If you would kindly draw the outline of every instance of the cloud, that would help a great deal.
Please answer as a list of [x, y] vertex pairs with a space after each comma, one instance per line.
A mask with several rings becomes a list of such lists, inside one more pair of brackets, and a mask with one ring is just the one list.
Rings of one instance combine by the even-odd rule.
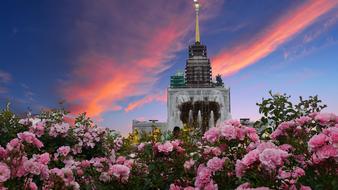
[[[77, 22], [75, 33], [80, 36], [81, 46], [81, 52], [74, 61], [73, 68], [68, 78], [63, 81], [61, 92], [70, 105], [71, 111], [76, 113], [86, 111], [89, 116], [96, 117], [105, 112], [125, 109], [119, 105], [123, 101], [127, 101], [129, 97], [144, 96], [153, 91], [153, 87], [160, 78], [160, 74], [171, 66], [168, 62], [175, 58], [175, 53], [183, 49], [182, 41], [193, 28], [194, 21], [192, 2], [178, 0], [174, 1], [154, 0], [150, 0], [145, 3], [141, 1], [136, 1], [132, 4], [122, 1], [118, 1], [98, 0], [93, 5], [92, 1], [85, 1], [82, 19]], [[207, 3], [204, 9], [209, 10], [216, 8], [218, 3]], [[130, 110], [143, 104], [142, 100], [127, 107], [126, 110]]]
[[8, 88], [6, 87], [6, 83], [7, 84], [12, 80], [12, 76], [8, 73], [4, 71], [0, 70], [0, 94], [6, 94], [8, 92]]
[[162, 102], [166, 102], [167, 100], [167, 95], [166, 91], [164, 91], [162, 92], [149, 95], [146, 96], [141, 99], [138, 100], [130, 103], [125, 109], [126, 112], [132, 111], [133, 110], [144, 105], [155, 101]]
[[0, 83], [7, 83], [11, 81], [12, 79], [11, 75], [8, 73], [4, 71], [0, 70]]
[[315, 21], [321, 16], [336, 7], [338, 3], [338, 1], [324, 0], [319, 1], [315, 0], [311, 0], [288, 12], [274, 23], [269, 26], [262, 32], [258, 34], [250, 41], [242, 42], [230, 49], [225, 49], [213, 58], [213, 65], [214, 73], [221, 74], [224, 76], [233, 74], [246, 67], [255, 63], [276, 50], [281, 45], [313, 23]]

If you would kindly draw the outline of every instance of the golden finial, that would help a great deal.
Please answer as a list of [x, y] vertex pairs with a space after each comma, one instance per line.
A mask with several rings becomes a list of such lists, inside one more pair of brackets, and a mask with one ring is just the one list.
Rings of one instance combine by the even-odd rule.
[[200, 5], [198, 1], [199, 0], [192, 0], [194, 1], [194, 5], [196, 16], [196, 26], [195, 30], [196, 34], [195, 38], [195, 42], [200, 42], [200, 38], [199, 27], [199, 15]]

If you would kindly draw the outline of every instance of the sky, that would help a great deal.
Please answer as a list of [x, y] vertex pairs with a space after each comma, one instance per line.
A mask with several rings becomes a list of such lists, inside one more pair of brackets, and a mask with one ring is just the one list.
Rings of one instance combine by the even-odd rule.
[[[23, 113], [29, 110], [36, 113], [43, 109], [58, 108], [60, 102], [65, 102], [64, 106], [74, 114], [85, 112], [96, 121], [98, 125], [118, 130], [123, 134], [130, 132], [133, 119], [144, 120], [155, 119], [166, 122], [166, 92], [170, 77], [180, 70], [184, 70], [188, 46], [194, 42], [194, 30], [195, 18], [192, 0], [89, 0], [73, 1], [65, 0], [51, 1], [1, 0], [0, 5], [0, 103], [3, 108], [9, 100], [12, 110], [18, 113]], [[259, 118], [257, 102], [268, 95], [269, 90], [278, 93], [286, 93], [291, 95], [294, 102], [301, 96], [306, 97], [317, 94], [328, 107], [324, 111], [338, 113], [338, 0], [281, 0], [277, 1], [263, 0], [201, 0], [200, 22], [201, 42], [207, 46], [213, 70], [213, 75], [221, 74], [224, 82], [231, 90], [231, 103], [232, 119], [247, 117], [254, 120]]]

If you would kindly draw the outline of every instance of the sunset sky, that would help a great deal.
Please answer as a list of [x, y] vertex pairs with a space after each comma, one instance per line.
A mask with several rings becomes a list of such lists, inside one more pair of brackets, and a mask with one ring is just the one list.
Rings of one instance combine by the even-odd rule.
[[[188, 45], [194, 42], [194, 12], [192, 0], [83, 0], [79, 1], [61, 0], [55, 1], [37, 0], [33, 1], [21, 0], [1, 0], [0, 6], [0, 104], [3, 108], [8, 100], [12, 103], [12, 109], [18, 113], [26, 112], [29, 108], [36, 112], [43, 108], [56, 108], [60, 100], [64, 100], [68, 109], [73, 113], [86, 112], [97, 121], [99, 125], [118, 130], [124, 134], [130, 131], [132, 119], [146, 120], [155, 119], [166, 122], [166, 89], [169, 84], [169, 77], [180, 70], [184, 70]], [[338, 0], [201, 0], [201, 42], [207, 46], [213, 69], [213, 75], [222, 74], [224, 83], [231, 88], [231, 105], [233, 118], [249, 117], [253, 120], [259, 118], [258, 109], [255, 104], [268, 95], [269, 90], [292, 95], [294, 101], [300, 96], [318, 95], [328, 106], [325, 111], [338, 113]]]

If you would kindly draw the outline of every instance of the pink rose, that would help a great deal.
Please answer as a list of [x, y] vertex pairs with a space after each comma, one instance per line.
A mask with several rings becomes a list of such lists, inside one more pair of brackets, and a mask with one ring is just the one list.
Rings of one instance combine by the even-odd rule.
[[195, 186], [198, 188], [202, 188], [209, 183], [210, 183], [211, 178], [212, 174], [212, 171], [208, 168], [203, 165], [201, 165], [198, 167], [197, 174], [195, 182]]
[[280, 149], [288, 152], [294, 149], [291, 145], [287, 144], [284, 144], [279, 146]]
[[300, 190], [312, 190], [311, 187], [307, 186], [301, 185]]
[[116, 165], [112, 165], [109, 170], [109, 174], [114, 176], [120, 180], [124, 182], [128, 181], [129, 176], [130, 172], [130, 169], [126, 166], [119, 164], [114, 164]]
[[62, 146], [58, 148], [57, 152], [63, 156], [65, 157], [69, 154], [70, 150], [70, 147], [68, 146]]
[[210, 128], [209, 130], [204, 133], [203, 138], [204, 139], [211, 143], [213, 143], [217, 141], [219, 137], [219, 128], [213, 127], [214, 128]]
[[32, 190], [37, 190], [38, 189], [37, 185], [33, 182], [30, 182], [29, 185], [29, 189]]
[[28, 160], [23, 163], [23, 168], [24, 168], [26, 172], [36, 175], [39, 175], [41, 171], [40, 170], [40, 165], [36, 162], [31, 159], [32, 160]]
[[305, 171], [301, 168], [300, 167], [296, 167], [293, 171], [292, 173], [292, 177], [294, 178], [298, 178], [305, 175]]
[[259, 159], [261, 163], [269, 169], [276, 169], [276, 167], [284, 165], [283, 164], [284, 159], [288, 157], [288, 153], [285, 151], [278, 149], [271, 148], [267, 148], [259, 155]]
[[241, 162], [246, 166], [249, 167], [259, 159], [259, 153], [260, 153], [259, 151], [255, 149], [256, 150], [253, 150], [246, 154], [243, 158]]
[[49, 153], [46, 153], [39, 155], [37, 161], [42, 164], [45, 165], [47, 165], [49, 163], [50, 159], [50, 154]]
[[9, 179], [11, 175], [11, 172], [9, 168], [5, 163], [1, 162], [0, 163], [0, 183], [3, 183]]
[[327, 136], [323, 134], [317, 134], [319, 135], [315, 135], [309, 140], [308, 145], [311, 150], [318, 148], [322, 146], [326, 143], [327, 139]]
[[7, 156], [7, 150], [0, 146], [0, 158], [6, 158]]
[[237, 132], [234, 126], [229, 126], [229, 125], [227, 126], [223, 126], [220, 128], [221, 134], [221, 136], [225, 138], [227, 140], [229, 140], [236, 139], [237, 135]]
[[21, 145], [22, 145], [19, 139], [17, 138], [12, 139], [9, 143], [7, 143], [6, 147], [8, 151], [11, 151], [15, 149], [20, 149]]
[[251, 141], [256, 142], [260, 141], [259, 140], [259, 137], [257, 133], [255, 128], [250, 127], [246, 127], [245, 129], [248, 137]]
[[295, 120], [297, 125], [303, 126], [304, 125], [308, 123], [312, 120], [312, 118], [308, 116], [303, 116]]
[[218, 190], [218, 185], [216, 183], [215, 184], [213, 180], [209, 180], [211, 181], [205, 185], [204, 190]]
[[315, 116], [315, 120], [319, 122], [320, 124], [325, 125], [332, 121], [333, 122], [335, 122], [336, 119], [336, 115], [331, 113], [319, 113]]
[[225, 160], [226, 159], [221, 159], [217, 157], [215, 157], [211, 159], [207, 162], [207, 166], [210, 170], [211, 168], [211, 171], [215, 172], [221, 170], [223, 167]]
[[338, 152], [336, 148], [335, 148], [331, 145], [326, 145], [317, 150], [317, 152], [315, 153], [318, 157], [319, 160], [323, 160], [327, 159], [331, 157], [338, 157]]
[[187, 161], [185, 161], [184, 166], [185, 170], [190, 170], [191, 168], [195, 163], [196, 162], [192, 159], [191, 159]]
[[173, 144], [172, 146], [171, 142], [168, 141], [163, 144], [159, 144], [158, 147], [157, 146], [159, 152], [168, 153], [173, 151]]
[[241, 177], [245, 174], [245, 170], [247, 169], [247, 166], [243, 164], [240, 160], [237, 160], [235, 166], [235, 168], [236, 176], [240, 178]]
[[278, 178], [281, 179], [285, 179], [290, 178], [292, 174], [290, 173], [292, 172], [288, 172], [281, 169], [279, 169], [278, 174]]
[[180, 186], [173, 184], [171, 184], [169, 190], [181, 190]]

